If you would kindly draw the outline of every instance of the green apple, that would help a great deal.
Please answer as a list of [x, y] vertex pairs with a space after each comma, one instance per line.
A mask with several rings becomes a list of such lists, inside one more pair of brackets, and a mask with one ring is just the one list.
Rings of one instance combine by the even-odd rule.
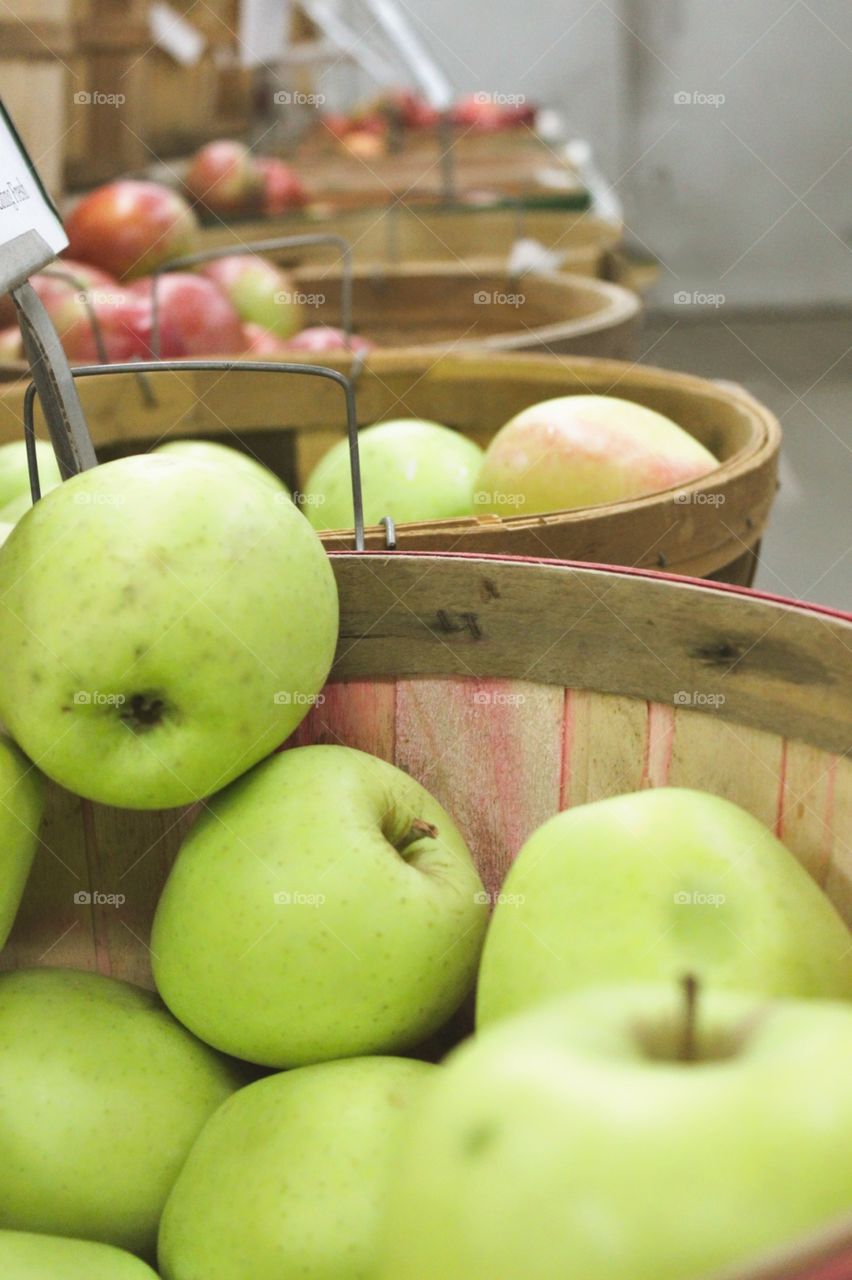
[[179, 1026], [152, 992], [95, 973], [55, 969], [32, 969], [0, 974], [0, 1227], [96, 1240], [149, 1256], [155, 1247], [157, 1227], [165, 1201], [191, 1146], [206, 1120], [240, 1083], [233, 1067]]
[[0, 545], [2, 545], [7, 539], [11, 533], [14, 527], [14, 523], [0, 520]]
[[0, 948], [4, 946], [13, 925], [39, 841], [38, 834], [43, 812], [44, 796], [43, 779], [35, 767], [5, 735], [0, 734]]
[[299, 290], [290, 275], [259, 255], [248, 253], [229, 255], [210, 261], [197, 269], [217, 285], [228, 298], [242, 320], [256, 324], [284, 340], [299, 331], [304, 324], [304, 313]]
[[487, 914], [481, 883], [464, 841], [449, 815], [417, 782], [391, 764], [347, 747], [320, 745], [288, 750], [269, 759], [212, 800], [182, 845], [157, 907], [151, 941], [155, 980], [166, 1005], [194, 1033], [223, 1051], [259, 1064], [282, 1067], [362, 1054], [395, 1052], [418, 1044], [449, 1018], [473, 985]]
[[728, 992], [703, 997], [691, 1028], [675, 986], [592, 989], [564, 997], [490, 1028], [454, 1052], [415, 1106], [386, 1216], [381, 1280], [553, 1280], [555, 1276], [592, 1280], [697, 1280], [773, 1247], [784, 1246], [852, 1208], [852, 1088], [852, 1006], [837, 1001], [768, 1001]]
[[544, 823], [525, 843], [507, 877], [486, 938], [479, 979], [477, 1016], [480, 1026], [531, 1005], [548, 996], [596, 983], [674, 979], [687, 970], [711, 987], [790, 996], [852, 997], [852, 936], [831, 903], [777, 838], [750, 814], [720, 797], [687, 789], [663, 788], [610, 798], [566, 811]]
[[[473, 512], [473, 484], [483, 456], [479, 446], [458, 432], [434, 422], [415, 419], [398, 419], [373, 425], [358, 433], [365, 524], [374, 525], [389, 514], [396, 523], [431, 520], [468, 515]], [[319, 530], [351, 527], [354, 523], [348, 440], [342, 439], [319, 461], [306, 482], [304, 498], [310, 522]]]
[[297, 1276], [305, 1280], [358, 1280], [374, 1274], [379, 1230], [389, 1190], [389, 1179], [408, 1109], [439, 1069], [424, 1062], [386, 1057], [365, 1057], [304, 1067], [262, 1079], [235, 1094], [206, 1125], [191, 1152], [168, 1201], [159, 1232], [159, 1264], [164, 1280], [277, 1280]]
[[320, 541], [292, 502], [263, 476], [186, 457], [150, 454], [112, 461], [71, 478], [35, 505], [0, 550], [0, 647], [4, 666], [0, 713], [13, 737], [50, 777], [83, 797], [130, 808], [163, 808], [192, 802], [220, 788], [273, 750], [298, 724], [329, 672], [337, 637], [337, 594], [332, 568]]
[[[27, 494], [27, 505], [31, 505], [30, 498], [30, 484], [25, 441], [22, 439], [0, 446], [0, 508], [4, 508], [9, 503], [20, 495]], [[53, 448], [49, 442], [42, 440], [36, 440], [36, 452], [41, 491], [43, 492], [59, 483], [60, 475]]]
[[499, 431], [487, 448], [475, 486], [476, 511], [509, 516], [547, 512], [627, 500], [688, 483], [716, 469], [720, 463], [708, 449], [671, 419], [642, 405], [611, 396], [570, 395], [535, 404], [519, 413]]
[[154, 1272], [139, 1258], [109, 1245], [61, 1237], [0, 1230], [0, 1273], [9, 1280], [157, 1280]]
[[267, 467], [249, 454], [227, 445], [211, 441], [191, 439], [171, 440], [158, 446], [156, 452], [203, 462], [217, 462], [234, 467], [263, 479], [277, 490], [287, 491], [283, 482]]
[[[30, 491], [26, 490], [20, 493], [6, 504], [0, 511], [0, 521], [4, 526], [8, 526], [9, 532], [33, 506]], [[40, 488], [42, 497], [58, 487], [60, 482], [56, 480], [50, 480]]]

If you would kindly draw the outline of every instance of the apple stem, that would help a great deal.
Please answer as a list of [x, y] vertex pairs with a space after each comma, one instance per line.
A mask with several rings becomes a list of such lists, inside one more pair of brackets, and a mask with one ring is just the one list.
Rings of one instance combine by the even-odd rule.
[[414, 842], [425, 837], [434, 839], [438, 837], [438, 831], [437, 827], [423, 819], [416, 818], [412, 821], [408, 830], [396, 846], [398, 852], [402, 853]]
[[683, 1034], [681, 1043], [680, 1060], [686, 1062], [694, 1062], [698, 1059], [697, 1044], [697, 1007], [699, 991], [699, 985], [697, 977], [693, 974], [687, 974], [681, 979], [681, 984], [684, 1000]]

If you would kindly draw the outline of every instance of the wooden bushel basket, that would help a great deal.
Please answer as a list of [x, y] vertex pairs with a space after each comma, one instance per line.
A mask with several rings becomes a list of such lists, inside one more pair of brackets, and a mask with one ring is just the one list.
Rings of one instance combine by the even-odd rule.
[[[360, 424], [396, 417], [424, 417], [446, 423], [484, 445], [512, 415], [537, 402], [569, 393], [613, 394], [662, 411], [703, 442], [721, 461], [717, 471], [684, 487], [625, 502], [538, 516], [473, 516], [397, 526], [400, 549], [528, 555], [655, 568], [747, 584], [753, 579], [759, 544], [775, 493], [780, 428], [774, 415], [742, 389], [668, 371], [607, 361], [495, 353], [437, 354], [412, 351], [372, 353], [356, 382]], [[311, 378], [288, 377], [284, 388], [280, 378], [244, 372], [239, 377], [184, 371], [146, 375], [145, 384], [124, 373], [83, 380], [78, 386], [94, 443], [102, 458], [134, 452], [169, 438], [200, 436], [243, 445], [274, 468], [294, 490], [303, 485], [313, 465], [345, 431], [338, 389]], [[0, 443], [21, 438], [24, 382], [0, 389]], [[349, 532], [322, 535], [331, 549], [352, 546]], [[367, 530], [367, 548], [384, 547], [384, 528]], [[351, 361], [322, 357], [326, 363], [346, 372]]]
[[[667, 785], [702, 788], [738, 803], [776, 832], [852, 925], [852, 616], [745, 591], [632, 571], [494, 557], [339, 553], [332, 557], [341, 599], [340, 642], [330, 684], [292, 739], [295, 745], [326, 741], [351, 745], [394, 762], [422, 782], [454, 816], [471, 846], [488, 889], [496, 891], [522, 842], [539, 824], [561, 809], [632, 790]], [[150, 985], [148, 942], [154, 906], [191, 814], [115, 811], [80, 799], [51, 784], [40, 851], [2, 964], [7, 968], [37, 965], [81, 966]], [[852, 1274], [852, 1222], [846, 1229], [770, 1266], [738, 1272], [739, 1280], [839, 1280]], [[121, 906], [79, 901], [84, 894], [123, 895]]]
[[[636, 294], [620, 286], [587, 277], [550, 273], [531, 273], [517, 279], [489, 266], [462, 264], [408, 265], [404, 267], [356, 267], [354, 271], [354, 315], [357, 331], [386, 349], [413, 346], [425, 349], [524, 351], [629, 359], [637, 355], [641, 304]], [[312, 323], [336, 324], [340, 314], [341, 270], [314, 266], [298, 268], [294, 275], [301, 293], [324, 301], [309, 311]]]
[[[462, 261], [503, 271], [513, 246], [519, 238], [532, 239], [563, 256], [559, 270], [576, 275], [607, 277], [614, 275], [612, 256], [622, 238], [622, 227], [588, 214], [549, 210], [521, 210], [478, 208], [407, 207], [398, 203], [385, 207], [325, 217], [286, 216], [246, 221], [231, 225], [218, 222], [201, 230], [198, 247], [207, 248], [232, 245], [235, 252], [244, 251], [246, 243], [268, 237], [318, 231], [340, 235], [352, 243], [355, 263], [363, 266], [438, 263], [458, 266]], [[283, 264], [327, 262], [327, 251], [303, 250], [282, 252], [279, 259]]]

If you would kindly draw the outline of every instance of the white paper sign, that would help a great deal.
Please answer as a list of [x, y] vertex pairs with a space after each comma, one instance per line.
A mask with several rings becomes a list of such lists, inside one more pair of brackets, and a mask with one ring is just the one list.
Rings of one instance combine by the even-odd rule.
[[4, 107], [0, 101], [0, 279], [4, 273], [3, 250], [11, 241], [29, 231], [37, 231], [53, 252], [49, 257], [45, 252], [44, 261], [33, 266], [33, 271], [50, 261], [69, 244], [60, 219]]

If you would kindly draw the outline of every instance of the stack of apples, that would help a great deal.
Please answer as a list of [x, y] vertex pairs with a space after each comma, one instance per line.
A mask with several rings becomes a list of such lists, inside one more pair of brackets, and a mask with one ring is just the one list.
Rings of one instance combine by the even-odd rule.
[[[421, 95], [408, 89], [398, 88], [384, 92], [362, 103], [349, 112], [327, 112], [322, 117], [322, 125], [346, 150], [365, 159], [388, 150], [391, 140], [406, 132], [417, 134], [437, 127], [441, 118], [440, 113]], [[467, 133], [501, 133], [524, 125], [533, 126], [538, 109], [530, 103], [484, 92], [474, 92], [465, 95], [454, 104], [447, 114], [450, 123]]]
[[[278, 748], [321, 695], [339, 636], [335, 578], [318, 537], [275, 475], [224, 446], [184, 441], [97, 467], [54, 488], [21, 519], [0, 550], [0, 714], [11, 736], [0, 739], [0, 945], [8, 937], [37, 847], [44, 776], [85, 799], [135, 810], [198, 806], [156, 907], [149, 943], [156, 993], [98, 973], [37, 967], [0, 974], [0, 1273], [26, 1280], [370, 1280], [695, 1280], [793, 1241], [852, 1208], [852, 935], [806, 871], [759, 820], [719, 796], [662, 787], [560, 812], [528, 837], [493, 905], [462, 830], [422, 785], [387, 761], [339, 744]], [[476, 1030], [442, 1063], [424, 1046], [463, 1009], [476, 984]], [[20, 453], [0, 451], [0, 485], [22, 485]]]
[[[68, 216], [69, 255], [31, 279], [72, 363], [115, 362], [137, 359], [243, 355], [283, 355], [291, 351], [369, 350], [373, 344], [360, 337], [350, 344], [341, 331], [330, 326], [308, 324], [300, 293], [289, 275], [264, 258], [250, 253], [238, 253], [212, 261], [194, 271], [172, 271], [157, 278], [155, 305], [153, 273], [197, 248], [197, 219], [185, 197], [157, 183], [122, 180], [103, 186], [80, 200]], [[0, 300], [0, 358], [23, 359], [22, 343], [10, 298]]]

